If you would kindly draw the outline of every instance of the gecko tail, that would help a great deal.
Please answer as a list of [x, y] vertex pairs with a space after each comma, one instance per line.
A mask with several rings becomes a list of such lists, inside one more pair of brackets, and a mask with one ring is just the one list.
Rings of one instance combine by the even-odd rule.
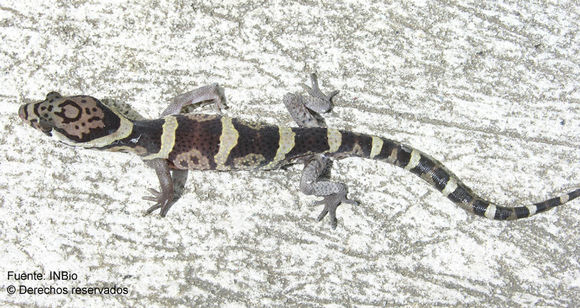
[[420, 151], [396, 141], [380, 137], [342, 131], [342, 141], [349, 140], [341, 145], [342, 154], [348, 156], [357, 156], [386, 162], [410, 171], [434, 187], [450, 200], [467, 211], [493, 220], [512, 220], [529, 217], [566, 203], [580, 197], [580, 188], [554, 198], [524, 206], [508, 207], [497, 205], [477, 195], [454, 174], [439, 161]]

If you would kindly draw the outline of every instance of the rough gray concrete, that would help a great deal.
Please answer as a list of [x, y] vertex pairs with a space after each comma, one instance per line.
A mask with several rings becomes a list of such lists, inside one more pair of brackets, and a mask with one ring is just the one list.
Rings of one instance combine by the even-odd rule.
[[[60, 1], [48, 2], [3, 0], [0, 5], [0, 128], [0, 276], [0, 303], [4, 306], [223, 306], [289, 306], [510, 305], [576, 306], [580, 304], [580, 205], [579, 201], [521, 222], [494, 222], [467, 214], [409, 172], [385, 164], [354, 159], [335, 162], [332, 177], [350, 184], [350, 195], [362, 202], [360, 207], [341, 206], [337, 231], [314, 220], [321, 208], [309, 206], [315, 199], [298, 193], [299, 166], [286, 171], [225, 173], [192, 171], [183, 196], [164, 219], [142, 215], [149, 204], [141, 200], [148, 187], [158, 186], [156, 177], [136, 156], [71, 148], [55, 142], [21, 123], [16, 110], [21, 103], [42, 99], [48, 91], [57, 90], [66, 95], [85, 94], [128, 105], [143, 116], [153, 118], [165, 108], [171, 97], [200, 85], [218, 82], [225, 88], [230, 107], [227, 114], [245, 119], [292, 125], [281, 101], [285, 91], [298, 91], [310, 72], [318, 72], [325, 89], [341, 89], [334, 112], [327, 117], [328, 126], [377, 134], [407, 142], [441, 160], [476, 191], [500, 204], [515, 205], [541, 200], [580, 185], [580, 68], [579, 7], [573, 1], [559, 5], [501, 1], [490, 4], [423, 1], [415, 4], [351, 1], [323, 4], [315, 0], [292, 4], [222, 1], [193, 3], [173, 2]], [[71, 287], [127, 287], [128, 295], [7, 295], [8, 285]], [[77, 281], [7, 281], [7, 271], [47, 273], [53, 269], [77, 273]]]

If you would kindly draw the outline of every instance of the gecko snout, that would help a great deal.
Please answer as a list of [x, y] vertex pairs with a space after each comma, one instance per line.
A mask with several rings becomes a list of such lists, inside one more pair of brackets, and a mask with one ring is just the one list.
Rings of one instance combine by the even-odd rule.
[[24, 104], [26, 105], [21, 105], [19, 108], [18, 114], [21, 119], [25, 121], [27, 120], [26, 107], [28, 105]]

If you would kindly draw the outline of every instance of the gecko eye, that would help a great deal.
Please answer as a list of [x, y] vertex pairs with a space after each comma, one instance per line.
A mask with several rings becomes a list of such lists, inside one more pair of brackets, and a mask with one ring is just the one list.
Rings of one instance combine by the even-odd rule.
[[53, 128], [46, 120], [40, 119], [38, 122], [38, 128], [45, 134], [49, 136], [52, 136], [52, 132], [51, 134]]
[[53, 92], [49, 92], [46, 96], [46, 100], [48, 100], [60, 98], [62, 97], [58, 92], [52, 91]]

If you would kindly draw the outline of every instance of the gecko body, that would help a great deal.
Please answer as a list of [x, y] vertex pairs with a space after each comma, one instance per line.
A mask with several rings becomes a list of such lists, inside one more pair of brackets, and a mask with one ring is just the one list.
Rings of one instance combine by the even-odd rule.
[[[140, 156], [146, 164], [155, 170], [160, 182], [161, 191], [150, 189], [152, 196], [143, 198], [156, 202], [147, 212], [160, 209], [161, 215], [165, 216], [174, 198], [173, 181], [170, 170], [217, 170], [221, 171], [278, 169], [287, 165], [299, 163], [305, 165], [299, 188], [303, 193], [323, 197], [318, 203], [325, 206], [318, 220], [329, 214], [332, 227], [336, 227], [336, 208], [342, 203], [357, 204], [347, 197], [346, 184], [331, 181], [321, 177], [330, 160], [348, 157], [358, 157], [383, 161], [405, 169], [415, 174], [433, 186], [449, 199], [468, 211], [491, 219], [508, 220], [528, 217], [575, 199], [580, 195], [579, 189], [548, 200], [524, 206], [510, 207], [496, 205], [478, 196], [440, 162], [415, 148], [387, 138], [323, 127], [312, 113], [327, 113], [331, 107], [331, 101], [337, 90], [325, 96], [319, 88], [315, 74], [312, 74], [312, 87], [304, 86], [311, 96], [288, 93], [284, 98], [284, 103], [299, 127], [290, 127], [251, 123], [222, 115], [223, 94], [216, 84], [203, 87], [176, 97], [171, 105], [164, 111], [159, 119], [149, 120], [131, 120], [105, 105], [97, 99], [89, 96], [76, 96], [64, 97], [55, 92], [49, 93], [44, 101], [22, 105], [19, 111], [20, 117], [31, 126], [66, 144], [102, 150], [131, 152]], [[216, 114], [182, 114], [181, 110], [184, 106], [210, 100], [214, 101], [220, 112]]]

